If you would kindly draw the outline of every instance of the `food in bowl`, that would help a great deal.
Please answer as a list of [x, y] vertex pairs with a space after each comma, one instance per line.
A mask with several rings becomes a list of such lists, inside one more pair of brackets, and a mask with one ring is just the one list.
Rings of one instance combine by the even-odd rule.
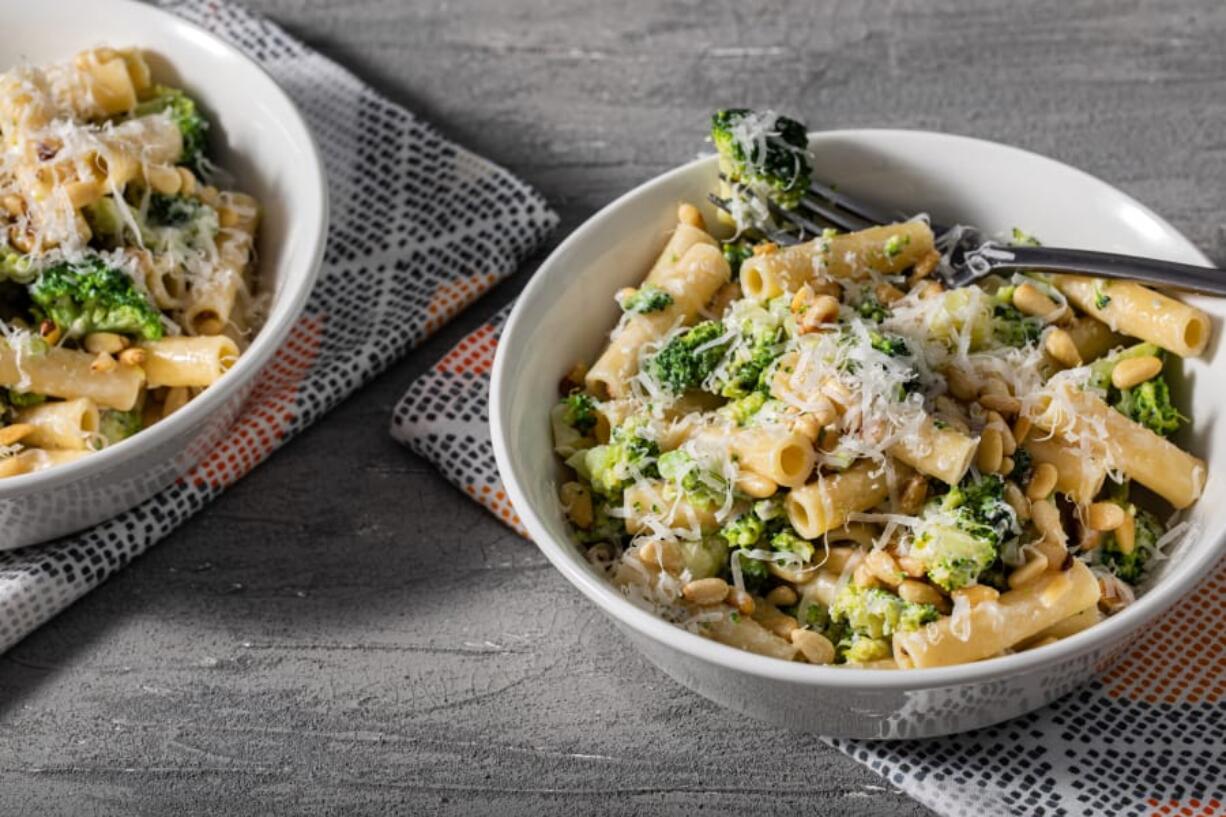
[[778, 116], [718, 112], [713, 127], [732, 219], [721, 240], [692, 205], [682, 205], [676, 227], [640, 286], [617, 293], [622, 316], [600, 356], [565, 376], [551, 418], [555, 449], [571, 473], [558, 492], [577, 542], [628, 598], [701, 635], [766, 656], [826, 665], [921, 668], [972, 662], [1041, 646], [1079, 632], [1127, 606], [1168, 547], [1190, 529], [1177, 515], [1201, 497], [1207, 465], [1167, 439], [1183, 422], [1166, 382], [1179, 358], [1200, 355], [1210, 339], [1205, 313], [1142, 284], [1029, 273], [948, 291], [932, 274], [948, 260], [924, 218], [843, 234], [831, 231], [785, 248], [763, 238], [777, 229], [765, 204], [790, 208], [810, 181], [804, 126]]
[[92, 48], [59, 65], [16, 68], [0, 76], [0, 219], [4, 219], [0, 254], [0, 477], [16, 476], [75, 460], [117, 443], [168, 417], [221, 377], [233, 365], [260, 324], [264, 309], [252, 272], [259, 208], [256, 199], [244, 193], [218, 187], [227, 177], [209, 161], [207, 120], [192, 98], [181, 89], [158, 84], [140, 49]]

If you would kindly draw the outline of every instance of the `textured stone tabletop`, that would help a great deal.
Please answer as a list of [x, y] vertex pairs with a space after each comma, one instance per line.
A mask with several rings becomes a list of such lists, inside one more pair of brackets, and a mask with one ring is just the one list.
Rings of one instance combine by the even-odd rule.
[[[0, 659], [0, 814], [92, 815], [393, 813], [918, 815], [929, 813], [818, 740], [741, 719], [682, 689], [643, 661], [540, 556], [386, 436], [390, 408], [413, 377], [522, 287], [528, 268], [274, 457], [168, 540]], [[886, 126], [937, 129], [1011, 142], [1070, 162], [1115, 183], [1164, 214], [1220, 262], [1226, 261], [1226, 6], [1219, 2], [885, 2], [670, 2], [251, 0], [256, 7], [458, 139], [537, 185], [564, 216], [555, 243], [596, 209], [633, 185], [698, 153], [707, 112], [720, 105], [774, 106], [819, 127]]]

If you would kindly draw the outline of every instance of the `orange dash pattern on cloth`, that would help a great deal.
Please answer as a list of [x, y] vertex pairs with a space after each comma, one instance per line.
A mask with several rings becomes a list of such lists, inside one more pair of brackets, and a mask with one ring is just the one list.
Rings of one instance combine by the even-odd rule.
[[[1097, 679], [1043, 709], [1005, 723], [961, 735], [920, 741], [861, 742], [831, 738], [827, 741], [941, 815], [956, 817], [1226, 817], [1226, 603], [1226, 566], [1133, 643], [1113, 667], [1106, 667]], [[525, 532], [504, 494], [489, 438], [488, 391], [497, 338], [510, 312], [510, 305], [455, 346], [434, 368], [415, 381], [394, 411], [391, 435], [434, 463], [441, 473], [523, 536]]]

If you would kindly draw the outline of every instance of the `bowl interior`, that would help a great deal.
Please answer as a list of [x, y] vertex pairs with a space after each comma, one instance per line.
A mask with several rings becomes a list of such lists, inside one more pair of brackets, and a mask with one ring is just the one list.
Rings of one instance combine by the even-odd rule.
[[[236, 189], [255, 195], [261, 206], [261, 223], [257, 243], [256, 274], [260, 291], [270, 294], [270, 309], [263, 329], [229, 375], [174, 416], [128, 441], [86, 459], [43, 472], [12, 478], [0, 486], [0, 496], [28, 489], [48, 479], [92, 471], [155, 434], [166, 436], [196, 423], [235, 386], [255, 373], [280, 343], [301, 308], [316, 274], [326, 228], [327, 201], [324, 171], [312, 137], [293, 104], [272, 79], [254, 63], [227, 44], [168, 12], [129, 0], [59, 0], [55, 3], [32, 4], [17, 0], [0, 0], [8, 34], [0, 43], [0, 72], [21, 64], [38, 65], [69, 60], [76, 52], [101, 45], [144, 48], [157, 81], [184, 87], [197, 100], [210, 119], [209, 143], [211, 155]], [[82, 21], [77, 25], [65, 25], [66, 20]]]
[[[629, 604], [588, 565], [571, 541], [556, 496], [558, 468], [552, 453], [548, 415], [559, 377], [578, 360], [591, 361], [597, 355], [618, 315], [612, 296], [621, 287], [637, 284], [666, 239], [680, 202], [703, 203], [715, 180], [715, 161], [703, 158], [660, 177], [616, 200], [573, 234], [540, 269], [523, 294], [501, 340], [494, 375], [491, 418], [500, 470], [518, 512], [541, 548], [571, 581], [614, 616], [674, 645], [728, 661], [777, 674], [790, 665], [711, 644], [651, 617]], [[1107, 250], [1202, 264], [1210, 262], [1170, 225], [1122, 192], [1078, 170], [1034, 154], [990, 142], [925, 132], [864, 130], [820, 133], [812, 136], [817, 178], [905, 211], [923, 210], [944, 223], [973, 223], [990, 232], [1006, 233], [1016, 225], [1051, 245]], [[1164, 566], [1155, 591], [1104, 626], [1123, 627], [1165, 606], [1208, 569], [1226, 526], [1226, 506], [1202, 500], [1188, 517], [1200, 528]], [[1226, 367], [1215, 340], [1204, 360], [1184, 361], [1181, 388], [1176, 389], [1183, 411], [1195, 420], [1179, 442], [1210, 462], [1226, 462], [1226, 429], [1216, 429]], [[1221, 331], [1222, 305], [1211, 298], [1189, 298], [1214, 316], [1214, 335]], [[1211, 474], [1205, 495], [1211, 497], [1219, 488], [1219, 478]], [[972, 666], [981, 667], [1025, 658], [1033, 652]], [[1078, 642], [1079, 635], [1044, 650], [1063, 649]], [[849, 671], [865, 679], [871, 671]]]

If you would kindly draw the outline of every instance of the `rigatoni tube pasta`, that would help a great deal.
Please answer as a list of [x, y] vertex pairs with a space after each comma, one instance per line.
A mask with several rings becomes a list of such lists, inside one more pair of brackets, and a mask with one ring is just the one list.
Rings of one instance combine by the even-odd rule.
[[942, 666], [986, 659], [1071, 636], [1124, 607], [1180, 532], [1163, 524], [1173, 508], [1187, 508], [1203, 494], [1209, 466], [1168, 438], [1187, 420], [1168, 388], [1181, 356], [1201, 353], [1211, 329], [1203, 312], [1141, 285], [1024, 274], [946, 290], [931, 229], [919, 219], [850, 233], [781, 237], [754, 202], [795, 207], [809, 186], [803, 125], [774, 114], [734, 110], [716, 113], [712, 133], [724, 178], [719, 192], [741, 231], [718, 242], [689, 208], [639, 287], [617, 298], [624, 314], [580, 388], [573, 373], [549, 418], [564, 466], [558, 497], [576, 526], [576, 544], [633, 600], [710, 639], [781, 660], [881, 669]]

